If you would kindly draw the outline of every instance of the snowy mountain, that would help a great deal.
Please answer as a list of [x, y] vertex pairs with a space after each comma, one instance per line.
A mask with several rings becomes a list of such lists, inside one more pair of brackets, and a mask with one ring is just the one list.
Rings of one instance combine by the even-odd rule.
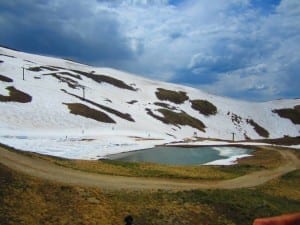
[[294, 137], [299, 136], [300, 126], [300, 99], [286, 100], [278, 100], [260, 103], [241, 101], [208, 94], [199, 90], [184, 86], [150, 80], [120, 71], [108, 68], [97, 68], [66, 60], [25, 53], [0, 47], [0, 142], [19, 148], [60, 156], [74, 158], [98, 158], [110, 153], [149, 147], [154, 145], [196, 137], [231, 140], [234, 133], [235, 140], [277, 138], [288, 136]]

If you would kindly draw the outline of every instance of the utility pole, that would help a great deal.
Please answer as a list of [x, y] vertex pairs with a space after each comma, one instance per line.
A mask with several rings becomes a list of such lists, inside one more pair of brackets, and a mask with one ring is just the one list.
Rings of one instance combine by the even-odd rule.
[[83, 94], [83, 99], [85, 99], [85, 86], [82, 86]]
[[25, 69], [26, 68], [22, 67], [23, 71], [23, 80], [25, 80]]

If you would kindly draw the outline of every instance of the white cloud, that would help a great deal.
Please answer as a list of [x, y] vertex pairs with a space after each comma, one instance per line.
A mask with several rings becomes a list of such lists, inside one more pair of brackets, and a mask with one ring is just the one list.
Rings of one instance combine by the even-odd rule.
[[168, 0], [122, 0], [123, 5], [124, 3], [130, 5], [151, 5], [149, 4], [156, 5], [164, 5], [168, 3]]
[[[214, 5], [214, 0], [189, 0], [183, 2], [180, 6], [176, 7], [166, 4], [168, 1], [143, 2], [148, 4], [148, 8], [140, 4], [124, 4], [117, 7], [118, 19], [121, 24], [122, 31], [131, 41], [132, 48], [138, 55], [134, 63], [129, 62], [124, 66], [129, 70], [163, 80], [171, 80], [178, 75], [177, 71], [183, 70], [188, 71], [198, 77], [199, 83], [204, 76], [212, 76], [216, 81], [207, 85], [199, 85], [218, 94], [235, 96], [239, 93], [244, 94], [251, 92], [257, 99], [266, 99], [278, 96], [288, 88], [291, 78], [295, 76], [293, 71], [299, 62], [300, 8], [299, 0], [283, 0], [274, 12], [262, 14], [260, 10], [250, 7], [250, 0], [217, 0]], [[299, 84], [299, 79], [293, 79], [294, 82]], [[132, 3], [138, 1], [122, 1]], [[295, 95], [300, 93], [294, 90]], [[184, 82], [189, 83], [188, 79]], [[183, 81], [184, 77], [179, 79]]]
[[[280, 93], [285, 87], [284, 83], [280, 82], [281, 79], [276, 72], [274, 76], [265, 76], [266, 73], [272, 73], [275, 71], [271, 69], [265, 64], [258, 64], [258, 65], [245, 68], [241, 69], [228, 73], [223, 74], [219, 74], [218, 80], [212, 85], [199, 85], [198, 87], [206, 90], [212, 93], [223, 95], [225, 93], [230, 96], [239, 97], [239, 95], [249, 95], [248, 98], [249, 99], [258, 101], [271, 99], [278, 98]], [[259, 94], [259, 97], [256, 95]]]
[[[93, 0], [89, 1], [77, 0], [72, 1], [62, 0], [54, 0], [44, 4], [32, 4], [41, 9], [40, 14], [27, 10], [23, 20], [29, 24], [35, 24], [42, 18], [46, 18], [46, 26], [58, 27], [63, 36], [81, 42], [81, 48], [85, 42], [91, 50], [94, 44], [97, 51], [101, 51], [98, 58], [96, 50], [88, 60], [101, 65], [113, 66], [156, 79], [165, 80], [174, 80], [200, 86], [215, 93], [232, 96], [242, 94], [245, 99], [250, 92], [257, 99], [266, 99], [279, 96], [299, 96], [300, 79], [298, 75], [300, 68], [300, 2], [296, 0], [282, 0], [278, 6], [271, 8], [268, 12], [254, 7], [250, 0], [186, 0], [174, 5], [167, 0]], [[0, 13], [0, 24], [9, 24], [8, 32], [14, 27], [9, 23], [5, 14]], [[10, 4], [0, 3], [8, 8], [14, 1]], [[106, 50], [110, 54], [103, 54]], [[205, 80], [206, 84], [200, 84]]]

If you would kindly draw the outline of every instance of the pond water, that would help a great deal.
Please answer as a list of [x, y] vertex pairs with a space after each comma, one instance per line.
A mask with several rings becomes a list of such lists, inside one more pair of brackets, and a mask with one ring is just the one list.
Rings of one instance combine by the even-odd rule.
[[147, 162], [164, 164], [175, 165], [189, 165], [212, 164], [221, 165], [225, 165], [232, 164], [229, 162], [238, 158], [248, 156], [253, 150], [248, 149], [244, 148], [232, 147], [191, 147], [187, 148], [181, 147], [164, 147], [156, 147], [154, 148], [136, 151], [117, 154], [108, 156], [109, 159], [124, 161], [133, 162]]

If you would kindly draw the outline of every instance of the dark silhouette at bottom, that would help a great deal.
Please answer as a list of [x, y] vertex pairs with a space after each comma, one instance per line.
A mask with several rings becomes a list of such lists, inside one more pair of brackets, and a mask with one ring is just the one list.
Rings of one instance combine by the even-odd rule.
[[124, 219], [125, 225], [133, 225], [133, 217], [130, 215], [126, 216]]

